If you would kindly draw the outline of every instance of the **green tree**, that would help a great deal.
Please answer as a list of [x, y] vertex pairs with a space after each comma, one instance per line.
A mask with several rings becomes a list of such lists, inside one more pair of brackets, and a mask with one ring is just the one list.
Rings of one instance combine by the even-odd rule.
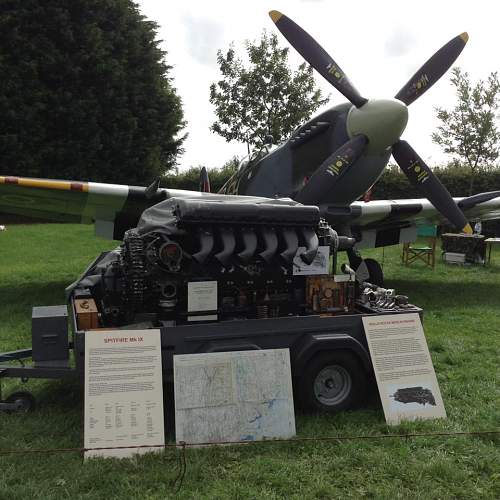
[[441, 123], [436, 132], [432, 134], [432, 140], [443, 148], [446, 153], [450, 154], [469, 169], [470, 178], [469, 189], [469, 194], [473, 193], [475, 177], [477, 176], [478, 171], [492, 167], [500, 154], [500, 134], [496, 126], [495, 120], [500, 98], [500, 84], [497, 73], [491, 73], [486, 82], [480, 80], [474, 87], [471, 83], [468, 74], [457, 67], [452, 70], [451, 82], [456, 91], [457, 103], [451, 111], [436, 107], [437, 117]]
[[184, 138], [179, 135], [184, 125], [181, 101], [172, 85], [169, 66], [156, 38], [156, 24], [145, 19], [131, 0], [2, 0], [0, 15], [0, 117], [0, 173], [16, 175], [145, 184], [174, 166]]
[[245, 41], [245, 46], [248, 62], [247, 66], [236, 54], [232, 44], [225, 55], [219, 49], [217, 59], [222, 77], [217, 83], [213, 83], [210, 88], [210, 101], [215, 107], [217, 121], [211, 126], [211, 130], [222, 136], [229, 142], [234, 140], [247, 144], [248, 150], [252, 146], [260, 148], [267, 142], [266, 136], [272, 135], [274, 143], [282, 141], [301, 123], [310, 117], [313, 112], [328, 101], [328, 97], [324, 97], [315, 84], [312, 68], [303, 62], [294, 72], [290, 67], [288, 61], [288, 48], [280, 48], [276, 34], [269, 35], [264, 31], [258, 42]]

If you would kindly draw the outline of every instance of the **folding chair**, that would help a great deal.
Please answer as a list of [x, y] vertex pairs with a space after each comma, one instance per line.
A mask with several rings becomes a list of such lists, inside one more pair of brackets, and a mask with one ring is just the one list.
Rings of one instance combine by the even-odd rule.
[[419, 260], [423, 261], [426, 265], [434, 269], [435, 265], [435, 252], [437, 240], [437, 226], [421, 226], [417, 228], [417, 238], [425, 238], [428, 245], [424, 245], [419, 242], [409, 243], [403, 244], [402, 262], [407, 266], [416, 261]]

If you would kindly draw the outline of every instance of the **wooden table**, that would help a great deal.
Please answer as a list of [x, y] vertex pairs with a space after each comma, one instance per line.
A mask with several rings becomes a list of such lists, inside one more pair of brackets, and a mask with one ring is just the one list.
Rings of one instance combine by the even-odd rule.
[[491, 250], [493, 245], [500, 245], [500, 238], [487, 238], [485, 241], [488, 251], [487, 250], [488, 257], [487, 262], [489, 263], [491, 259]]

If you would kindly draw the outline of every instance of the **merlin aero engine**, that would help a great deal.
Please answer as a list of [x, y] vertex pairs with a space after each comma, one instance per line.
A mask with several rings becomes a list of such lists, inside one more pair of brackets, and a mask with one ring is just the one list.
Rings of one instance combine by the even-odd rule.
[[[136, 228], [127, 231], [120, 247], [99, 257], [90, 266], [81, 278], [67, 289], [75, 303], [96, 313], [91, 327], [113, 327], [133, 324], [166, 325], [206, 318], [221, 320], [230, 319], [278, 317], [305, 313], [308, 306], [306, 297], [307, 277], [295, 271], [303, 265], [308, 266], [320, 258], [326, 261], [321, 263], [326, 269], [338, 250], [351, 247], [354, 242], [351, 238], [341, 237], [320, 217], [318, 207], [304, 206], [290, 200], [268, 200], [249, 197], [238, 201], [171, 198], [145, 210]], [[190, 306], [190, 284], [215, 283], [205, 300], [214, 304], [208, 309], [202, 306], [198, 312]]]

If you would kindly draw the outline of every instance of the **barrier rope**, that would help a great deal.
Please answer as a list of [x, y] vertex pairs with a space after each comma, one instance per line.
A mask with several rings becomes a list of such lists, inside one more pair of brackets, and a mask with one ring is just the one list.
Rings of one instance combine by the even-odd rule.
[[488, 430], [482, 431], [442, 432], [390, 434], [340, 436], [301, 437], [265, 440], [259, 441], [223, 441], [215, 443], [210, 442], [196, 443], [188, 443], [184, 442], [176, 443], [170, 443], [155, 445], [144, 445], [86, 448], [82, 447], [66, 448], [31, 449], [0, 449], [0, 456], [15, 455], [63, 453], [83, 453], [87, 451], [103, 451], [110, 450], [151, 448], [164, 449], [171, 449], [180, 450], [179, 457], [179, 472], [172, 482], [172, 487], [177, 495], [182, 487], [187, 469], [186, 448], [196, 447], [238, 445], [255, 445], [283, 443], [311, 443], [351, 441], [358, 440], [397, 439], [404, 439], [407, 441], [412, 438], [435, 437], [483, 436], [491, 436], [500, 435], [500, 430]]
[[76, 452], [83, 453], [89, 451], [99, 451], [129, 449], [154, 448], [179, 448], [183, 450], [187, 448], [213, 446], [241, 445], [242, 444], [249, 445], [253, 444], [255, 445], [279, 443], [322, 442], [380, 439], [404, 439], [428, 437], [448, 437], [471, 436], [489, 436], [500, 435], [500, 430], [488, 430], [486, 431], [435, 432], [426, 433], [378, 434], [372, 435], [330, 436], [308, 437], [282, 438], [250, 441], [246, 440], [223, 441], [213, 442], [189, 443], [184, 442], [153, 445], [141, 445], [87, 448], [82, 447], [64, 448], [30, 449], [0, 449], [0, 456], [45, 453], [57, 453]]

